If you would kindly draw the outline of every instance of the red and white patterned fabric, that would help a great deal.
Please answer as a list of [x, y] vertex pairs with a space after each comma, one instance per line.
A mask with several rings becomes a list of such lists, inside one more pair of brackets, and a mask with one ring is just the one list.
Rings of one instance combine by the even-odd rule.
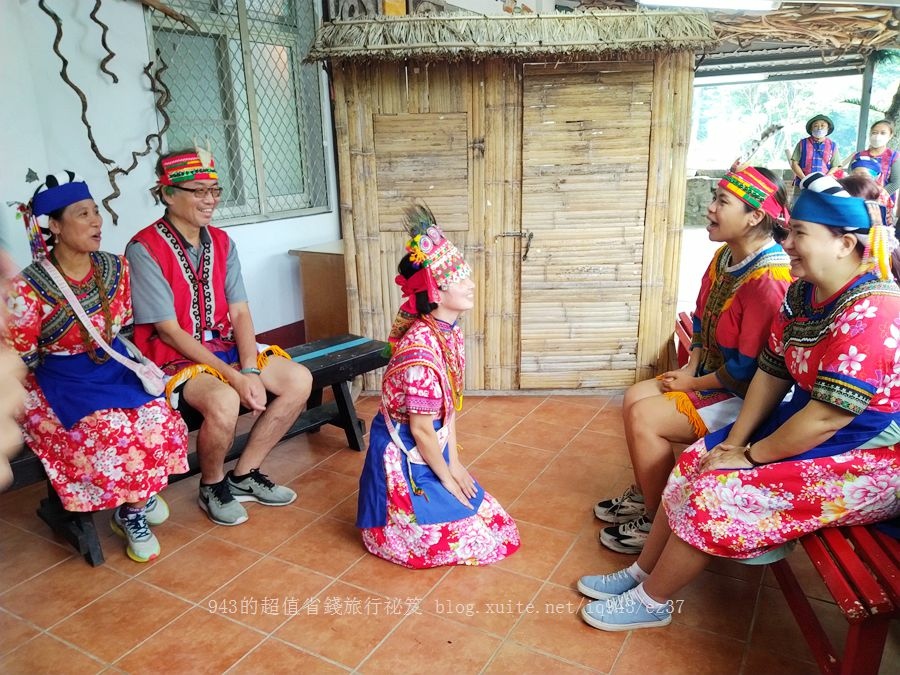
[[[179, 415], [161, 397], [135, 409], [107, 409], [94, 412], [68, 430], [62, 425], [30, 371], [26, 380], [27, 393], [22, 424], [26, 442], [40, 459], [66, 510], [80, 512], [96, 511], [142, 500], [160, 492], [167, 484], [169, 474], [187, 472], [187, 428]], [[38, 343], [42, 353], [77, 355], [86, 352], [77, 323], [63, 321], [59, 306], [51, 303], [46, 289], [37, 289], [21, 275], [15, 279], [8, 301], [10, 310], [8, 343], [31, 365], [39, 360]], [[109, 302], [114, 336], [131, 321], [130, 286], [127, 263], [120, 257], [122, 273], [118, 277], [118, 285]], [[102, 313], [98, 310], [88, 314], [100, 333], [105, 328]], [[78, 289], [90, 280], [89, 276], [72, 284], [77, 296], [82, 297]]]

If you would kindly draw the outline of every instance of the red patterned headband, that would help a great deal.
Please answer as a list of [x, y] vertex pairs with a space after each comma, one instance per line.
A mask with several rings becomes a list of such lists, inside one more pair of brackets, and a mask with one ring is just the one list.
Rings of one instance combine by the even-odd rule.
[[163, 159], [161, 163], [162, 174], [159, 178], [159, 184], [171, 186], [194, 180], [217, 180], [218, 178], [214, 160], [211, 153], [205, 150], [198, 149], [194, 152], [188, 152]]
[[754, 209], [761, 209], [770, 216], [785, 223], [789, 221], [789, 213], [787, 208], [778, 203], [774, 196], [778, 190], [778, 185], [766, 177], [753, 167], [745, 167], [739, 171], [727, 173], [719, 182], [718, 186], [732, 193]]

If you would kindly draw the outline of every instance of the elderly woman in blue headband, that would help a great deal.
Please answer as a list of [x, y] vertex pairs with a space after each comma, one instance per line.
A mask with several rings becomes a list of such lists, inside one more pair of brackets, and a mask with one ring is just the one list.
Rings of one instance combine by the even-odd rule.
[[[803, 180], [803, 190], [794, 207], [784, 246], [795, 278], [776, 317], [740, 414], [734, 424], [706, 436], [685, 451], [671, 474], [663, 496], [666, 517], [657, 518], [637, 563], [615, 573], [581, 577], [577, 589], [594, 600], [582, 609], [582, 618], [592, 627], [614, 631], [667, 625], [671, 620], [674, 595], [701, 572], [713, 556], [740, 559], [770, 557], [782, 545], [823, 527], [862, 524], [886, 520], [900, 514], [900, 343], [900, 291], [889, 275], [888, 260], [896, 241], [884, 223], [884, 207], [849, 195], [833, 178], [815, 172]], [[793, 385], [795, 393], [789, 402], [781, 401]]]
[[[138, 563], [158, 557], [161, 546], [149, 526], [161, 524], [168, 517], [168, 508], [158, 493], [167, 485], [168, 475], [187, 471], [187, 431], [183, 421], [162, 398], [148, 394], [135, 374], [108, 354], [95, 335], [121, 355], [127, 354], [118, 334], [132, 322], [129, 268], [123, 256], [100, 251], [102, 217], [85, 181], [69, 170], [47, 176], [28, 204], [21, 207], [28, 229], [34, 260], [13, 282], [9, 298], [9, 343], [29, 368], [26, 384], [27, 394], [22, 424], [29, 447], [37, 454], [65, 510], [86, 513], [114, 507], [110, 526], [126, 540], [126, 554]], [[78, 306], [65, 298], [68, 291]], [[94, 335], [81, 321], [90, 323]]]

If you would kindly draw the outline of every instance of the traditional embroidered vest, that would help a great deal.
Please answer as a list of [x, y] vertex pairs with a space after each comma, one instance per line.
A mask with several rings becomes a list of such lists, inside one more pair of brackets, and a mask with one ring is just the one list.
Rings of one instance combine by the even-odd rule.
[[887, 178], [890, 173], [891, 167], [897, 155], [897, 151], [886, 147], [885, 150], [878, 156], [871, 155], [868, 149], [857, 153], [853, 158], [862, 157], [869, 157], [880, 162], [881, 171], [880, 175], [875, 179], [878, 184], [883, 187], [887, 183]]
[[835, 144], [831, 139], [825, 138], [822, 143], [815, 143], [812, 138], [808, 137], [801, 142], [800, 165], [804, 173], [808, 175], [813, 172], [818, 172], [827, 173], [831, 168], [831, 161], [834, 154]]
[[[199, 268], [195, 269], [185, 249], [185, 245], [179, 233], [162, 218], [135, 235], [132, 240], [143, 245], [159, 266], [173, 293], [176, 318], [181, 328], [213, 351], [221, 349], [221, 340], [231, 341], [233, 336], [225, 290], [226, 268], [230, 240], [225, 232], [212, 226], [206, 227], [211, 241], [204, 243]], [[176, 360], [183, 360], [184, 356], [161, 340], [152, 324], [136, 324], [134, 335], [136, 345], [149, 358], [161, 366]]]

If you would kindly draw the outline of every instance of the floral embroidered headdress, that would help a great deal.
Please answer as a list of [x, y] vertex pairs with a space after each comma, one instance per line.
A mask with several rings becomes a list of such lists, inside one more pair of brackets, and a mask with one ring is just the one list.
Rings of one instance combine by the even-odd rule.
[[427, 293], [428, 302], [435, 303], [439, 301], [438, 289], [445, 290], [453, 284], [470, 277], [472, 272], [459, 250], [446, 237], [435, 221], [433, 213], [425, 205], [416, 205], [406, 210], [406, 218], [410, 237], [405, 246], [410, 261], [417, 271], [408, 278], [398, 273], [394, 280], [400, 287], [404, 300], [394, 321], [389, 338], [391, 351], [407, 331], [419, 314], [416, 304], [416, 295], [421, 292]]

